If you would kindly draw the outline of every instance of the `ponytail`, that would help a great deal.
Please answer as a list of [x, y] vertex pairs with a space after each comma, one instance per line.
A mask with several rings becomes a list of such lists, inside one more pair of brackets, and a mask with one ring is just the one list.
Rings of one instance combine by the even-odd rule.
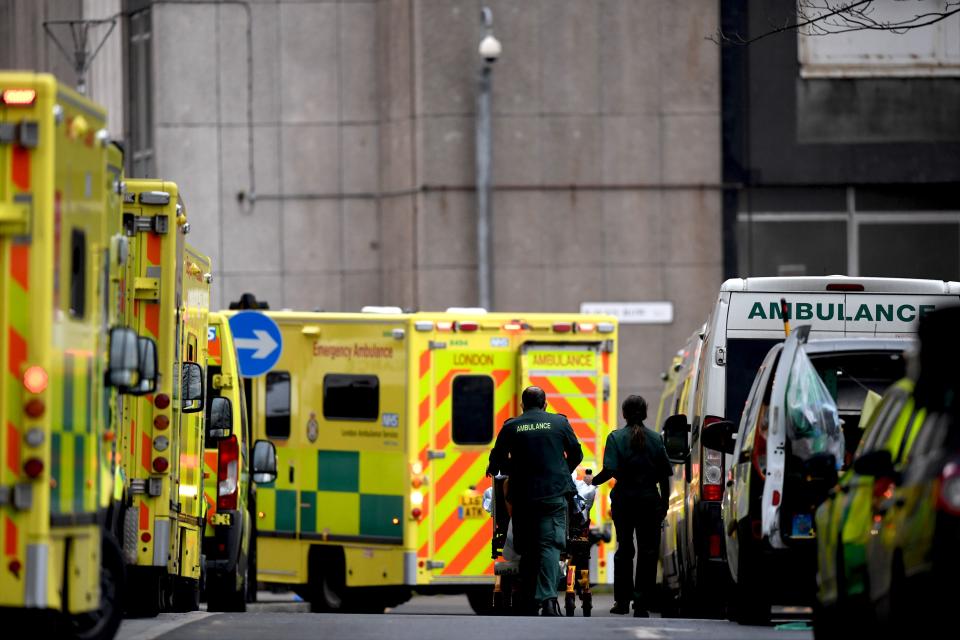
[[644, 450], [646, 437], [643, 422], [647, 416], [647, 403], [640, 395], [631, 395], [626, 398], [622, 404], [622, 412], [627, 425], [631, 430], [631, 446], [635, 451], [640, 452]]

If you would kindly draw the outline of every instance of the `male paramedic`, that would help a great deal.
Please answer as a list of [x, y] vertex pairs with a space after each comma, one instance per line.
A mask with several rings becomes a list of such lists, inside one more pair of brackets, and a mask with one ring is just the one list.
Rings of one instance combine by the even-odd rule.
[[523, 605], [529, 612], [547, 616], [561, 616], [557, 597], [560, 554], [566, 543], [568, 504], [569, 497], [576, 492], [571, 475], [583, 458], [581, 446], [567, 418], [561, 415], [546, 412], [546, 396], [542, 389], [531, 385], [521, 395], [522, 414], [505, 422], [489, 456], [488, 475], [502, 474], [509, 475], [506, 498], [512, 505], [514, 545], [520, 556], [520, 575]]

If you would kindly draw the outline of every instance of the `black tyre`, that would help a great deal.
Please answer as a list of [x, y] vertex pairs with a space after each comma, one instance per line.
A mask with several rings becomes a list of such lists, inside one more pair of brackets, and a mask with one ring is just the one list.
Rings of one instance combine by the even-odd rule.
[[749, 527], [740, 524], [738, 528], [738, 535], [740, 543], [738, 562], [737, 580], [733, 587], [732, 604], [736, 621], [743, 625], [764, 625], [769, 624], [771, 617], [771, 603], [764, 588], [760, 554], [754, 543]]
[[152, 574], [145, 576], [140, 576], [134, 579], [128, 579], [126, 595], [124, 599], [124, 616], [134, 618], [150, 618], [157, 617], [163, 608], [165, 596], [161, 577]]
[[466, 594], [471, 608], [476, 615], [486, 616], [495, 614], [494, 599], [494, 593], [492, 587], [483, 587], [468, 590]]
[[173, 588], [171, 609], [175, 612], [190, 612], [199, 610], [200, 598], [200, 589], [199, 580], [187, 578], [180, 576], [175, 576], [173, 580]]
[[208, 575], [208, 580], [206, 594], [209, 611], [224, 612], [246, 612], [247, 579], [248, 579], [245, 572], [240, 586], [236, 586], [236, 580], [231, 576], [227, 579], [216, 579]]
[[115, 635], [123, 618], [123, 595], [125, 591], [125, 568], [121, 550], [113, 536], [105, 533], [102, 540], [101, 554], [100, 583], [101, 600], [99, 609], [88, 613], [69, 617], [69, 637], [81, 640], [111, 640]]

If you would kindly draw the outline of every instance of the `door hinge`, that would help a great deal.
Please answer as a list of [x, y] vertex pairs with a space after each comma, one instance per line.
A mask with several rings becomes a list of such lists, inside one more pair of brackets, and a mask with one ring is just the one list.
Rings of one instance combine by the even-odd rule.
[[213, 385], [214, 389], [228, 389], [233, 387], [233, 376], [229, 374], [215, 374], [213, 377]]
[[140, 277], [136, 277], [134, 281], [134, 295], [135, 299], [146, 300], [159, 300], [160, 294], [160, 283], [158, 278]]
[[168, 233], [169, 229], [169, 219], [167, 215], [145, 216], [138, 216], [132, 213], [123, 213], [123, 225], [126, 235], [133, 236], [138, 232], [151, 232], [162, 235]]
[[716, 364], [719, 366], [725, 366], [726, 362], [726, 349], [723, 347], [717, 347], [715, 357]]

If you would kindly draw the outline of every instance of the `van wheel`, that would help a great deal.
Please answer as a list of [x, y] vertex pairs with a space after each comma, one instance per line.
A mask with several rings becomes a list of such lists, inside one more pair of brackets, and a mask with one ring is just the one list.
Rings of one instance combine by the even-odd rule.
[[173, 580], [173, 589], [171, 610], [175, 612], [186, 612], [197, 611], [199, 608], [199, 598], [200, 592], [198, 580], [187, 578], [180, 576], [175, 576]]
[[740, 542], [738, 561], [737, 581], [733, 585], [733, 600], [734, 616], [739, 624], [746, 625], [764, 625], [769, 624], [771, 616], [771, 604], [763, 589], [762, 578], [762, 572], [752, 537], [746, 537], [751, 533], [748, 528], [740, 524], [737, 529]]
[[118, 544], [112, 535], [104, 533], [102, 539], [100, 577], [100, 585], [101, 599], [100, 606], [96, 611], [69, 617], [70, 629], [69, 637], [81, 640], [108, 640], [113, 638], [121, 623], [123, 611], [122, 601], [125, 590], [125, 569], [122, 554]]
[[492, 587], [483, 587], [479, 588], [474, 588], [467, 591], [466, 595], [471, 608], [476, 615], [484, 616], [493, 615], [495, 612]]
[[207, 591], [208, 611], [229, 612], [246, 612], [247, 575], [245, 571], [241, 586], [237, 588], [235, 579], [214, 579], [208, 575], [208, 586]]
[[311, 612], [318, 613], [331, 612], [339, 610], [343, 604], [343, 599], [341, 593], [342, 586], [328, 572], [316, 574], [311, 575], [311, 591], [309, 599]]
[[128, 597], [124, 598], [125, 616], [133, 618], [150, 618], [157, 617], [163, 607], [165, 596], [162, 578], [152, 574], [129, 580], [127, 586], [127, 593]]

